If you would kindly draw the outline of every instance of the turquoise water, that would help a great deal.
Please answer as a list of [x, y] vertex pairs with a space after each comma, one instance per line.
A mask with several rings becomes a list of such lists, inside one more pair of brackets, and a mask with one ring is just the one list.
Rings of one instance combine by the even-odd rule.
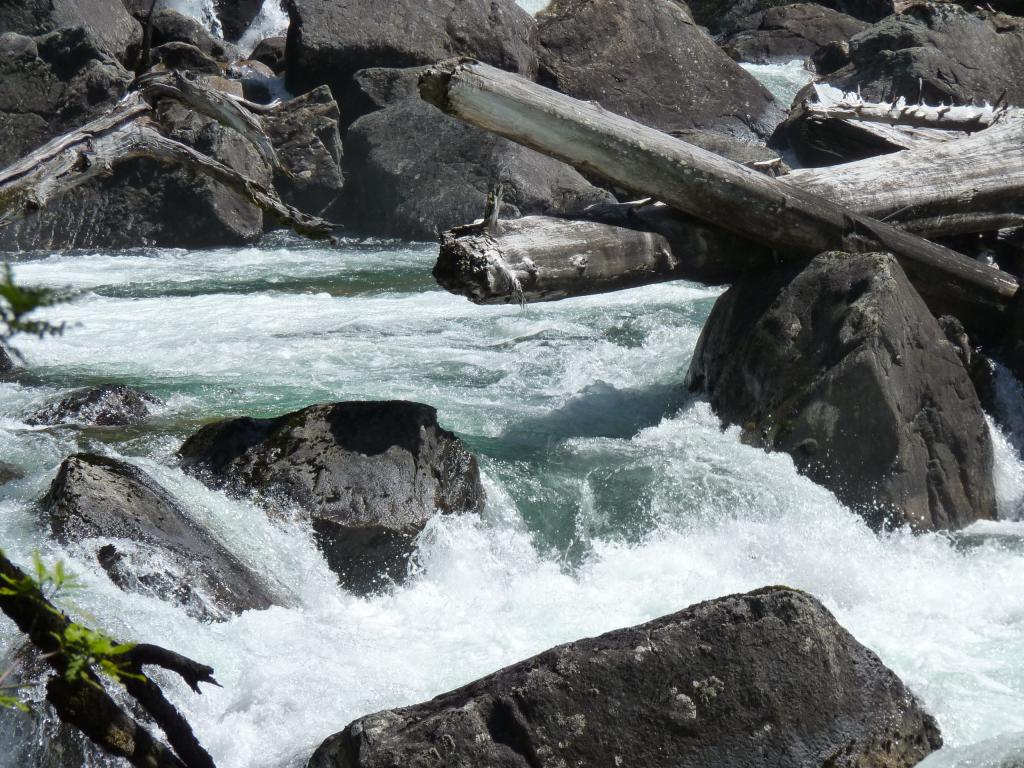
[[[16, 265], [18, 281], [75, 287], [79, 300], [51, 312], [71, 324], [64, 337], [21, 344], [36, 381], [0, 384], [0, 458], [27, 468], [27, 478], [0, 490], [0, 539], [18, 559], [41, 547], [47, 559], [63, 559], [88, 582], [77, 608], [120, 637], [155, 641], [212, 664], [225, 687], [196, 697], [172, 680], [169, 688], [222, 768], [300, 766], [323, 738], [363, 713], [427, 698], [555, 644], [649, 619], [714, 596], [780, 582], [811, 591], [909, 683], [939, 719], [949, 746], [934, 765], [999, 765], [994, 755], [1021, 754], [1024, 709], [1024, 525], [1009, 519], [950, 535], [875, 535], [828, 493], [797, 475], [789, 459], [743, 446], [735, 430], [722, 431], [706, 403], [687, 394], [681, 385], [696, 339], [718, 292], [683, 282], [529, 307], [480, 307], [436, 289], [430, 276], [435, 246], [350, 242], [331, 249], [281, 237], [254, 248], [193, 252], [171, 250], [42, 256]], [[340, 591], [304, 527], [207, 489], [174, 468], [173, 455], [182, 438], [208, 419], [233, 414], [277, 414], [312, 403], [355, 398], [407, 398], [429, 403], [481, 458], [489, 504], [481, 518], [438, 519], [422, 534], [410, 582], [388, 594], [362, 600]], [[158, 478], [239, 557], [270, 577], [287, 607], [248, 613], [223, 624], [200, 624], [162, 601], [116, 590], [86, 550], [50, 544], [35, 505], [65, 454], [85, 448], [135, 461]], [[166, 399], [152, 426], [128, 431], [30, 427], [21, 422], [27, 411], [72, 387], [102, 381], [126, 381]], [[1024, 467], [1002, 433], [997, 432], [1001, 510], [1011, 519], [1024, 495]], [[20, 746], [0, 755], [0, 766], [33, 765]], [[11, 626], [0, 622], [0, 646], [15, 641]]]

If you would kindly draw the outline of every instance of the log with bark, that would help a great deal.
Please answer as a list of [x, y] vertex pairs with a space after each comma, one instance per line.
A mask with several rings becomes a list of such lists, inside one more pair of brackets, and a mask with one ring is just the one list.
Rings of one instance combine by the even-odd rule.
[[522, 78], [473, 61], [446, 61], [425, 72], [420, 81], [421, 96], [450, 115], [596, 174], [620, 186], [654, 198], [683, 213], [773, 249], [781, 258], [802, 259], [827, 250], [892, 251], [935, 312], [957, 314], [968, 325], [985, 328], [1000, 324], [1003, 313], [1019, 290], [1015, 277], [980, 264], [956, 252], [797, 187], [765, 176], [600, 108], [557, 93]]
[[283, 202], [274, 190], [181, 142], [169, 138], [162, 128], [156, 106], [161, 99], [171, 98], [237, 131], [251, 142], [265, 159], [278, 169], [277, 157], [256, 113], [264, 108], [215, 90], [196, 76], [176, 71], [160, 71], [144, 75], [136, 80], [131, 91], [108, 112], [83, 126], [56, 138], [0, 171], [0, 228], [99, 175], [108, 174], [117, 165], [133, 159], [148, 158], [167, 163], [184, 165], [223, 184], [299, 234], [312, 239], [329, 239], [335, 227], [322, 219], [306, 214]]

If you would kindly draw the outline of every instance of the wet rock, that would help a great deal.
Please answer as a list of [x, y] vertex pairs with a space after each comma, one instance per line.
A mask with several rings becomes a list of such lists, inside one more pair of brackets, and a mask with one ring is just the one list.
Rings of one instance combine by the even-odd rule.
[[834, 41], [844, 41], [867, 28], [868, 24], [853, 17], [812, 3], [800, 3], [770, 8], [739, 20], [736, 25], [738, 29], [719, 42], [729, 56], [738, 61], [756, 63], [767, 63], [809, 58], [822, 47]]
[[237, 42], [247, 30], [261, 10], [264, 0], [214, 0], [217, 17], [220, 22], [223, 35], [225, 39], [231, 42]]
[[[687, 4], [692, 12], [696, 22], [708, 28], [712, 34], [726, 36], [743, 28], [743, 20], [752, 15], [767, 11], [775, 7], [803, 4], [803, 0], [688, 0]], [[813, 4], [848, 15], [860, 20], [871, 23], [877, 22], [895, 12], [894, 0], [823, 0]]]
[[313, 406], [273, 419], [233, 418], [206, 426], [186, 441], [180, 451], [183, 469], [213, 486], [237, 493], [254, 492], [267, 506], [296, 506], [311, 519], [317, 542], [345, 587], [365, 592], [402, 577], [416, 536], [434, 514], [479, 512], [485, 501], [476, 461], [455, 436], [438, 425], [434, 408], [404, 401], [350, 402]]
[[281, 163], [289, 172], [275, 171], [274, 185], [284, 201], [307, 213], [312, 213], [332, 221], [340, 220], [342, 213], [338, 208], [345, 182], [342, 173], [343, 148], [339, 132], [339, 108], [327, 87], [321, 87], [287, 102], [263, 117], [263, 124]]
[[1002, 97], [1011, 105], [1024, 104], [1024, 20], [979, 9], [968, 10], [949, 3], [928, 3], [915, 5], [874, 25], [850, 40], [850, 63], [829, 76], [829, 83], [846, 90], [860, 90], [864, 98], [875, 100], [902, 96], [915, 104], [922, 97], [928, 104], [947, 103], [963, 104], [993, 102]]
[[260, 62], [266, 65], [276, 74], [281, 74], [285, 69], [286, 37], [272, 37], [262, 40], [253, 50], [249, 58]]
[[142, 40], [142, 28], [119, 0], [6, 0], [0, 3], [0, 31], [17, 33], [28, 36], [46, 35], [58, 31], [79, 28], [94, 47], [124, 62], [128, 60]]
[[336, 98], [344, 94], [354, 72], [371, 67], [406, 67], [429, 64], [454, 56], [471, 56], [489, 64], [532, 77], [536, 71], [536, 57], [532, 46], [535, 24], [532, 18], [511, 0], [389, 0], [387, 13], [382, 13], [377, 0], [288, 0], [290, 22], [287, 41], [287, 83], [292, 92], [301, 93], [323, 84], [329, 85]]
[[221, 73], [221, 66], [214, 58], [193, 45], [182, 42], [169, 42], [152, 49], [152, 62], [161, 64], [168, 69], [175, 69], [199, 73], [217, 75]]
[[594, 203], [611, 201], [610, 194], [593, 186], [570, 166], [450, 117], [418, 99], [402, 101], [362, 117], [350, 126], [345, 136], [345, 224], [352, 230], [364, 234], [436, 241], [441, 231], [479, 219], [484, 213], [488, 192], [501, 181], [503, 185], [503, 216], [569, 213]]
[[887, 254], [852, 255], [827, 252], [803, 267], [787, 267], [741, 279], [718, 300], [698, 343], [688, 376], [689, 387], [706, 392], [714, 409], [725, 423], [741, 425], [746, 442], [791, 455], [798, 470], [829, 489], [875, 527], [908, 524], [916, 530], [959, 529], [979, 519], [993, 519], [996, 511], [992, 478], [993, 447], [978, 397], [961, 360], [893, 257]]
[[122, 384], [108, 384], [74, 391], [60, 400], [45, 407], [25, 419], [26, 423], [34, 425], [53, 425], [67, 423], [94, 426], [128, 426], [144, 424], [150, 417], [150, 406], [161, 403], [159, 399], [147, 393]]
[[4, 167], [52, 138], [97, 116], [117, 102], [127, 89], [132, 77], [117, 61], [96, 46], [84, 29], [75, 28], [33, 38], [11, 32], [0, 35], [0, 167]]
[[191, 615], [203, 619], [223, 619], [249, 609], [265, 609], [275, 603], [269, 591], [260, 579], [187, 514], [178, 501], [144, 472], [134, 465], [91, 454], [79, 454], [66, 458], [43, 501], [54, 536], [64, 544], [85, 542], [95, 547], [98, 560], [115, 584], [126, 591], [152, 595], [182, 606]]
[[[208, 248], [252, 243], [264, 233], [262, 211], [222, 184], [181, 167], [171, 168], [152, 160], [142, 159], [119, 164], [110, 176], [93, 180], [53, 201], [46, 207], [0, 230], [0, 249], [103, 248], [124, 248], [144, 245], [189, 248]], [[237, 133], [172, 101], [163, 101], [159, 107], [170, 136], [209, 155], [264, 184], [270, 184], [271, 170], [249, 141]]]
[[424, 703], [367, 715], [326, 740], [311, 758], [308, 768], [377, 768], [426, 765], [532, 767], [541, 765], [564, 766], [630, 765], [651, 768], [752, 768], [756, 766], [910, 768], [942, 744], [937, 724], [895, 674], [837, 623], [833, 616], [812, 596], [783, 587], [771, 587], [702, 603], [645, 624], [559, 646]]
[[623, 0], [555, 0], [537, 16], [540, 59], [539, 82], [574, 97], [595, 102], [613, 112], [666, 131], [696, 128], [712, 129], [746, 138], [769, 136], [783, 117], [783, 110], [763, 86], [723, 53], [693, 20], [685, 4], [671, 0], [655, 0], [639, 4]]
[[227, 52], [223, 41], [215, 37], [199, 21], [170, 9], [162, 9], [154, 12], [152, 22], [152, 46], [158, 46], [174, 42], [192, 45], [207, 55], [216, 58], [224, 58]]
[[24, 471], [17, 465], [4, 461], [0, 461], [0, 485], [5, 485], [9, 483], [23, 478], [25, 475]]

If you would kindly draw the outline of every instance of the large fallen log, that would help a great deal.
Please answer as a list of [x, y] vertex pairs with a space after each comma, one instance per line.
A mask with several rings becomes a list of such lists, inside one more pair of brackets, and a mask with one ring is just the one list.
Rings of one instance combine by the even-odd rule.
[[934, 311], [955, 313], [971, 325], [994, 325], [1018, 291], [1018, 283], [1011, 275], [986, 267], [956, 252], [759, 173], [590, 104], [576, 100], [489, 66], [466, 60], [444, 62], [423, 73], [420, 83], [421, 96], [448, 114], [603, 177], [623, 187], [653, 197], [686, 214], [776, 249], [784, 258], [805, 258], [826, 250], [892, 251]]
[[97, 176], [109, 174], [116, 165], [138, 158], [147, 158], [167, 163], [184, 165], [223, 184], [299, 234], [312, 239], [330, 238], [335, 226], [319, 218], [306, 214], [283, 202], [274, 190], [187, 145], [165, 136], [154, 105], [162, 98], [173, 98], [237, 131], [253, 143], [265, 159], [276, 167], [277, 158], [257, 116], [249, 113], [245, 102], [225, 95], [184, 74], [172, 71], [153, 73], [138, 79], [133, 90], [108, 112], [83, 126], [58, 137], [0, 171], [0, 227], [5, 226]]

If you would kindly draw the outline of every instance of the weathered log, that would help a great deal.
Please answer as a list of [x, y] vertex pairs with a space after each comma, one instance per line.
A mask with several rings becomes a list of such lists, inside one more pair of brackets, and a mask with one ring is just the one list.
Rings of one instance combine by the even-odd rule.
[[790, 258], [805, 258], [826, 250], [893, 252], [931, 305], [962, 317], [970, 324], [995, 324], [1018, 291], [1018, 283], [1012, 276], [979, 264], [961, 254], [744, 167], [602, 109], [598, 105], [581, 102], [516, 76], [475, 61], [445, 61], [422, 74], [420, 85], [422, 97], [450, 115], [601, 176], [621, 186], [655, 198], [680, 211], [775, 248]]
[[824, 83], [815, 83], [812, 87], [817, 101], [806, 101], [804, 105], [809, 114], [826, 119], [845, 119], [905, 126], [955, 131], [974, 132], [988, 128], [1003, 118], [1021, 110], [1011, 110], [1008, 105], [961, 106], [909, 104], [901, 97], [892, 102], [873, 102], [864, 100], [857, 94], [847, 92]]
[[277, 165], [277, 159], [257, 117], [248, 113], [245, 101], [228, 97], [194, 79], [175, 72], [162, 72], [144, 76], [128, 94], [110, 111], [89, 123], [54, 139], [0, 172], [0, 228], [96, 176], [108, 173], [118, 164], [137, 158], [147, 158], [166, 163], [182, 164], [225, 185], [301, 235], [314, 239], [330, 238], [334, 226], [320, 218], [306, 214], [283, 202], [275, 191], [187, 145], [169, 138], [162, 131], [153, 105], [161, 98], [173, 98], [239, 132], [251, 141], [272, 164]]
[[746, 269], [775, 264], [773, 249], [718, 228], [705, 225], [664, 205], [593, 205], [574, 219], [534, 216], [496, 222], [493, 230], [480, 223], [445, 232], [433, 274], [440, 285], [450, 292], [463, 295], [479, 305], [550, 301], [681, 279], [716, 285], [732, 282]]

